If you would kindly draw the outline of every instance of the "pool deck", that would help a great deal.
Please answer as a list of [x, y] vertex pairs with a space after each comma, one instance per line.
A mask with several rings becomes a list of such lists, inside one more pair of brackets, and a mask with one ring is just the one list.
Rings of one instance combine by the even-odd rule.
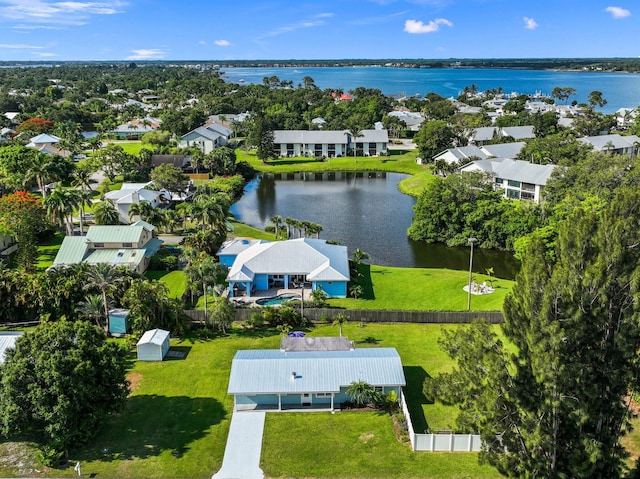
[[255, 291], [251, 297], [241, 296], [237, 296], [230, 299], [234, 303], [245, 305], [255, 305], [256, 300], [266, 298], [271, 298], [279, 295], [288, 294], [294, 294], [299, 295], [304, 291], [304, 300], [310, 300], [311, 296], [311, 287], [305, 287], [304, 289], [298, 288], [292, 288], [286, 289], [282, 288], [278, 289], [274, 288], [266, 290]]

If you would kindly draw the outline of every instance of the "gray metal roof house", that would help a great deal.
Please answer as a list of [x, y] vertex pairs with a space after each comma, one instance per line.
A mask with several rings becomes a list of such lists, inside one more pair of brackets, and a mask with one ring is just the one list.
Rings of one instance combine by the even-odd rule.
[[274, 130], [274, 142], [276, 153], [283, 157], [297, 157], [301, 156], [314, 157], [324, 156], [329, 158], [343, 156], [355, 147], [358, 155], [375, 156], [386, 153], [389, 140], [387, 130], [366, 129], [360, 132], [362, 136], [352, 137], [347, 130]]
[[323, 239], [299, 238], [290, 240], [273, 242], [238, 240], [225, 243], [217, 253], [223, 264], [231, 265], [226, 281], [230, 284], [230, 296], [234, 296], [234, 287], [239, 286], [244, 287], [249, 297], [252, 290], [264, 291], [278, 287], [291, 288], [298, 284], [311, 283], [311, 290], [321, 288], [330, 297], [347, 297], [347, 284], [350, 278], [347, 250], [345, 246], [329, 244]]
[[352, 382], [364, 381], [385, 394], [394, 391], [399, 397], [401, 389], [406, 383], [400, 357], [395, 348], [364, 348], [347, 350], [292, 351], [280, 350], [242, 350], [237, 352], [232, 363], [228, 389], [228, 393], [234, 395], [234, 410], [266, 409], [271, 410], [302, 409], [307, 408], [333, 410], [349, 400], [346, 391]]
[[540, 202], [543, 190], [556, 166], [552, 164], [542, 165], [534, 164], [524, 161], [505, 158], [496, 158], [475, 161], [462, 166], [458, 171], [463, 172], [480, 172], [489, 174], [493, 178], [494, 188], [504, 189], [504, 198], [533, 200], [536, 204]]

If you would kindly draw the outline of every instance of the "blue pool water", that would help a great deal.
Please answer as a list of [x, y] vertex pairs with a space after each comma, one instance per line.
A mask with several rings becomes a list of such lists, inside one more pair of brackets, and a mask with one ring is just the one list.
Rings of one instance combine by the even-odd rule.
[[256, 300], [256, 304], [263, 306], [270, 306], [279, 305], [286, 301], [293, 300], [297, 299], [297, 300], [301, 299], [301, 296], [297, 294], [282, 294], [276, 296], [267, 298], [263, 298]]

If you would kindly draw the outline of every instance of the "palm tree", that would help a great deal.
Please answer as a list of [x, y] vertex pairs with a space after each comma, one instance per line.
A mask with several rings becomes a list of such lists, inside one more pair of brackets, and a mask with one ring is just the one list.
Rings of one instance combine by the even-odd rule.
[[92, 206], [92, 193], [89, 191], [77, 190], [77, 196], [79, 212], [79, 216], [80, 236], [84, 235], [84, 218], [85, 206]]
[[107, 333], [109, 330], [109, 300], [108, 296], [111, 288], [112, 288], [118, 283], [122, 282], [123, 278], [117, 268], [105, 263], [100, 263], [91, 266], [87, 271], [86, 275], [87, 282], [85, 286], [87, 290], [95, 289], [99, 290], [102, 297], [102, 302], [104, 310], [104, 315]]
[[287, 239], [291, 238], [292, 234], [291, 235], [291, 231], [296, 220], [291, 217], [286, 217], [284, 220], [284, 222], [287, 226]]
[[182, 218], [183, 232], [187, 230], [186, 226], [187, 218], [189, 216], [192, 203], [183, 202], [176, 205], [175, 210], [180, 214]]
[[46, 185], [52, 181], [58, 179], [57, 166], [53, 156], [38, 152], [32, 157], [25, 175], [27, 180], [35, 180], [35, 181], [44, 199], [47, 196]]
[[356, 248], [353, 253], [353, 260], [356, 265], [359, 265], [362, 261], [363, 260], [370, 259], [370, 255], [359, 248]]
[[614, 150], [615, 148], [615, 146], [613, 142], [611, 141], [609, 141], [604, 144], [603, 148], [605, 151], [606, 152], [610, 152]]
[[94, 208], [95, 221], [97, 225], [118, 225], [120, 222], [120, 217], [118, 212], [115, 206], [110, 201], [106, 200], [97, 204]]
[[343, 134], [347, 135], [348, 145], [352, 140], [353, 142], [354, 162], [357, 162], [356, 155], [357, 150], [357, 146], [356, 139], [364, 136], [361, 129], [355, 126], [350, 127], [352, 128], [346, 130]]
[[83, 190], [92, 190], [91, 183], [92, 183], [91, 176], [92, 173], [88, 168], [78, 167], [73, 173], [72, 185]]
[[181, 221], [180, 213], [174, 209], [164, 210], [164, 219], [163, 223], [165, 226], [168, 232], [174, 232], [177, 228]]
[[272, 217], [271, 216], [270, 221], [274, 224], [275, 228], [275, 236], [277, 240], [279, 236], [280, 227], [283, 223], [283, 219], [280, 215], [276, 215]]
[[73, 237], [73, 212], [79, 205], [79, 198], [80, 190], [75, 190], [63, 189], [59, 184], [54, 191], [49, 196], [44, 199], [44, 205], [47, 212], [53, 222], [59, 225], [65, 225], [66, 229], [66, 234]]
[[379, 396], [374, 387], [362, 380], [358, 381], [355, 381], [350, 384], [346, 390], [346, 394], [352, 403], [357, 407], [362, 407], [370, 404], [374, 404], [378, 402]]
[[147, 201], [142, 200], [139, 203], [135, 203], [130, 206], [128, 215], [131, 221], [134, 216], [138, 216], [141, 220], [149, 223], [155, 226], [159, 226], [161, 222], [160, 213]]
[[335, 326], [339, 326], [339, 334], [341, 338], [342, 336], [343, 329], [343, 324], [347, 323], [350, 317], [344, 314], [340, 313], [335, 316], [334, 316], [332, 325]]
[[99, 327], [102, 327], [100, 320], [104, 314], [103, 299], [99, 293], [95, 295], [88, 295], [85, 301], [79, 302], [76, 308], [76, 312], [83, 317], [89, 320], [94, 320]]

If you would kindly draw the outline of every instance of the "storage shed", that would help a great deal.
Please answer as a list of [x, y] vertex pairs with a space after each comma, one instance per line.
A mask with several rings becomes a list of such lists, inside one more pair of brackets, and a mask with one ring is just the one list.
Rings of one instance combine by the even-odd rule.
[[153, 329], [145, 332], [137, 344], [137, 359], [141, 361], [162, 361], [170, 347], [170, 332], [160, 329]]
[[23, 335], [23, 332], [0, 332], [0, 364], [3, 364], [5, 360], [5, 353], [7, 349], [13, 349], [17, 340]]
[[129, 331], [129, 310], [125, 309], [110, 309], [109, 312], [109, 333], [114, 336], [118, 337], [122, 337], [126, 335]]

